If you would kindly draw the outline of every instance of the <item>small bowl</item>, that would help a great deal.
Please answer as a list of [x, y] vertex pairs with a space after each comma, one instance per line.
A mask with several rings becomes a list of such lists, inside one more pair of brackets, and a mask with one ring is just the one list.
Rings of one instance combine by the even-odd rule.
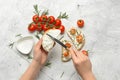
[[16, 42], [16, 49], [23, 54], [27, 54], [26, 55], [30, 53], [32, 51], [34, 43], [33, 37], [31, 36], [26, 36], [28, 37], [24, 37], [20, 39]]

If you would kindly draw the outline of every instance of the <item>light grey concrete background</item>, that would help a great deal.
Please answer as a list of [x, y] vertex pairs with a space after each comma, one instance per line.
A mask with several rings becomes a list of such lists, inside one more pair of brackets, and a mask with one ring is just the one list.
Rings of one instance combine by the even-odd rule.
[[[60, 12], [67, 12], [69, 16], [69, 20], [63, 20], [63, 24], [68, 28], [72, 26], [78, 27], [76, 25], [76, 21], [80, 18], [84, 19], [85, 21], [85, 27], [81, 30], [84, 32], [86, 39], [86, 43], [84, 47], [84, 49], [86, 49], [90, 50], [90, 51], [89, 55], [92, 63], [93, 69], [93, 71], [97, 79], [98, 80], [120, 80], [120, 50], [120, 0], [0, 0], [0, 80], [18, 80], [23, 73], [29, 65], [29, 63], [18, 55], [17, 53], [8, 47], [9, 42], [13, 40], [15, 35], [21, 33], [25, 35], [28, 35], [27, 28], [28, 23], [31, 22], [31, 18], [33, 15], [33, 6], [34, 4], [38, 4], [41, 9], [49, 9], [51, 15], [57, 16]], [[53, 64], [51, 64], [51, 68], [45, 67], [44, 67], [42, 71], [39, 75], [38, 80], [79, 80], [79, 77], [76, 72], [71, 61], [67, 63], [62, 63], [60, 59], [60, 54], [59, 49], [60, 51], [60, 47], [58, 44], [51, 52], [49, 57], [49, 61]], [[64, 71], [64, 75], [61, 79], [60, 76]], [[79, 3], [80, 7], [78, 8], [77, 6]]]

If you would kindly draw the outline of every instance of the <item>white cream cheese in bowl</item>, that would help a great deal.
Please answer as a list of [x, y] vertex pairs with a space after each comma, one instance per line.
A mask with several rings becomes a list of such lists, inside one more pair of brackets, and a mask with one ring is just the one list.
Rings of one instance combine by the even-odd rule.
[[33, 37], [31, 36], [28, 36], [24, 37], [20, 39], [16, 42], [16, 46], [17, 50], [23, 54], [29, 54], [32, 50], [34, 43]]

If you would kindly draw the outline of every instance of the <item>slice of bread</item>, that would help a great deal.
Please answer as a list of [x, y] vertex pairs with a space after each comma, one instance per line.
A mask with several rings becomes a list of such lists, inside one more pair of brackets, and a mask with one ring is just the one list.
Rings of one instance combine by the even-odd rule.
[[[69, 52], [69, 50], [68, 50], [63, 47], [62, 48], [62, 52], [61, 59], [63, 62], [67, 62], [67, 61], [71, 60], [71, 54]], [[65, 44], [69, 49], [72, 45], [71, 42], [67, 40], [62, 40], [63, 44]]]
[[81, 50], [85, 43], [85, 39], [84, 35], [80, 30], [75, 28], [71, 28], [71, 29], [67, 31], [67, 33], [72, 42], [77, 50]]
[[43, 38], [42, 46], [44, 50], [48, 52], [55, 46], [55, 42], [47, 35], [46, 36], [47, 33], [54, 37], [55, 38], [57, 38], [60, 34], [60, 30], [56, 29], [52, 29], [48, 30], [44, 33]]

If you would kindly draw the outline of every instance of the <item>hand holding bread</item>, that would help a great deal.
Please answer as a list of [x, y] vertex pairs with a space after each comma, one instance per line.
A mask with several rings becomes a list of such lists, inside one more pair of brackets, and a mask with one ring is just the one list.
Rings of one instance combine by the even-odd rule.
[[41, 38], [35, 46], [34, 48], [34, 52], [33, 57], [34, 55], [33, 59], [36, 61], [42, 66], [44, 65], [47, 59], [48, 54], [49, 53], [45, 51], [42, 46], [43, 39]]
[[60, 30], [56, 29], [52, 29], [48, 30], [44, 33], [43, 38], [43, 40], [42, 45], [45, 51], [49, 52], [55, 45], [55, 41], [54, 41], [47, 35], [45, 34], [49, 34], [56, 38], [58, 38], [58, 37], [60, 34]]

